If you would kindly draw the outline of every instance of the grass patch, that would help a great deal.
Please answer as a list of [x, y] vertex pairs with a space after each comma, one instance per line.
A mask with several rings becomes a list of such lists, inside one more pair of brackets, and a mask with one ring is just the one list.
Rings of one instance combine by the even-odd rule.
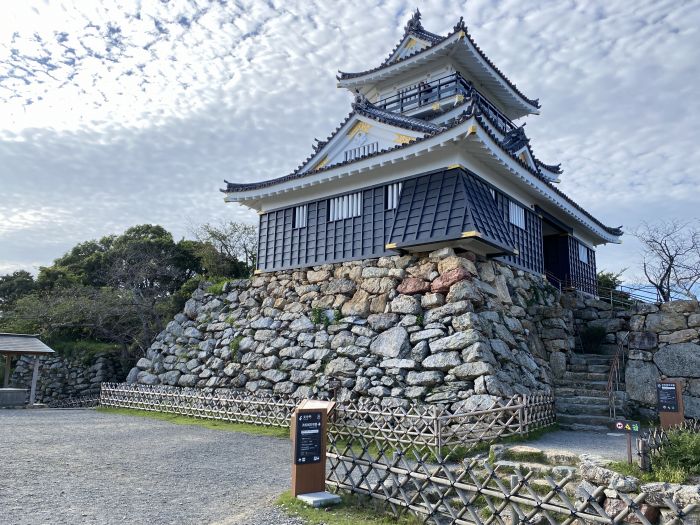
[[339, 505], [322, 509], [311, 508], [292, 496], [290, 492], [286, 492], [278, 498], [276, 503], [289, 515], [301, 517], [310, 525], [417, 525], [423, 523], [419, 518], [407, 513], [398, 519], [388, 514], [380, 501], [367, 497], [349, 494], [340, 494], [342, 501]]
[[97, 411], [109, 414], [133, 416], [165, 421], [174, 424], [196, 426], [211, 429], [234, 432], [238, 432], [256, 435], [284, 438], [289, 438], [289, 429], [273, 427], [266, 427], [248, 424], [226, 422], [214, 420], [201, 419], [166, 413], [141, 411], [134, 409], [106, 407], [98, 407]]
[[231, 279], [227, 277], [215, 277], [207, 279], [212, 283], [206, 288], [206, 292], [215, 295], [219, 295], [223, 293], [223, 289], [226, 283]]
[[684, 483], [691, 477], [700, 475], [700, 433], [692, 432], [685, 430], [671, 430], [667, 432], [668, 442], [661, 450], [658, 456], [652, 457], [652, 472], [644, 472], [636, 465], [630, 465], [625, 462], [614, 462], [610, 464], [609, 468], [622, 474], [636, 477], [645, 482], [661, 481], [675, 483]]

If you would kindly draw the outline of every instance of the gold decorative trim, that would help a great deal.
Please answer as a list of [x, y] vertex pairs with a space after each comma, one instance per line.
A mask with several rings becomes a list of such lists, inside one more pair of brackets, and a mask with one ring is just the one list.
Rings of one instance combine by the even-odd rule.
[[440, 106], [441, 107], [439, 102], [434, 102], [433, 104], [432, 102], [431, 109], [435, 111], [436, 111], [440, 110]]
[[464, 31], [462, 29], [458, 34], [458, 39], [463, 39], [466, 35]]
[[464, 101], [465, 98], [463, 94], [457, 94], [456, 97], [456, 103], [460, 103]]
[[396, 248], [397, 244], [395, 243], [388, 243], [386, 244], [385, 245], [385, 249], [392, 249]]
[[475, 230], [473, 231], [467, 231], [462, 233], [460, 237], [464, 238], [480, 237], [483, 235], [481, 233]]
[[468, 128], [468, 135], [472, 134], [476, 134], [477, 130], [477, 126], [475, 125], [473, 125]]
[[254, 271], [254, 275], [259, 275], [259, 274], [263, 273], [261, 269], [257, 269]]
[[265, 211], [261, 210], [260, 209], [257, 213], [258, 215], [262, 215], [266, 213]]
[[452, 164], [447, 167], [447, 169], [455, 169], [462, 168], [464, 167], [460, 164]]
[[363, 121], [359, 121], [348, 131], [347, 136], [350, 137], [354, 137], [357, 133], [361, 132], [368, 133], [372, 126], [368, 123]]
[[418, 41], [416, 39], [412, 38], [410, 38], [406, 44], [404, 49], [410, 49], [414, 47], [418, 44]]
[[400, 144], [406, 144], [411, 142], [416, 139], [415, 138], [407, 135], [396, 133], [394, 138], [394, 142]]
[[329, 161], [329, 159], [327, 155], [326, 155], [318, 162], [314, 168], [314, 170], [318, 170], [324, 167]]

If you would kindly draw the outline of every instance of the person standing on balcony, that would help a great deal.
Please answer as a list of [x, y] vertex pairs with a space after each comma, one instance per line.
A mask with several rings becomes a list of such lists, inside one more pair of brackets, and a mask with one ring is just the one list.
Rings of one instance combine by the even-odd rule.
[[432, 89], [430, 85], [424, 81], [420, 81], [418, 87], [419, 89], [420, 105], [428, 104], [432, 91]]

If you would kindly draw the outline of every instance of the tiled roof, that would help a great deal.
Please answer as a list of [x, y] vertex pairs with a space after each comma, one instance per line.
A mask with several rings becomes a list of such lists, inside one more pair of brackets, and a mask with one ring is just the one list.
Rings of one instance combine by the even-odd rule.
[[381, 109], [368, 102], [364, 97], [358, 98], [353, 105], [356, 113], [364, 115], [384, 123], [391, 124], [407, 129], [427, 133], [434, 133], [440, 131], [443, 127], [428, 121]]
[[459, 22], [455, 25], [452, 32], [443, 37], [428, 32], [419, 27], [427, 35], [431, 35], [430, 44], [424, 48], [413, 53], [397, 59], [390, 63], [388, 62], [404, 40], [406, 32], [399, 43], [394, 49], [386, 60], [383, 61], [381, 65], [371, 69], [359, 72], [351, 73], [339, 71], [338, 80], [345, 80], [360, 77], [380, 70], [391, 65], [405, 61], [427, 51], [463, 30], [466, 37], [480, 56], [498, 75], [516, 94], [529, 104], [538, 108], [540, 107], [539, 100], [526, 97], [517, 87], [486, 55], [469, 33], [462, 17]]
[[[310, 156], [293, 172], [285, 176], [256, 183], [233, 183], [226, 181], [227, 188], [221, 191], [225, 193], [231, 193], [259, 189], [276, 185], [287, 181], [330, 170], [393, 151], [405, 148], [454, 128], [470, 118], [474, 117], [485, 132], [499, 147], [503, 152], [524, 169], [541, 181], [568, 203], [609, 234], [615, 236], [622, 235], [621, 227], [612, 227], [606, 226], [573, 200], [553, 185], [550, 180], [506, 148], [503, 141], [499, 139], [485, 122], [486, 120], [493, 125], [486, 114], [482, 112], [478, 104], [472, 101], [464, 102], [467, 107], [459, 116], [447, 123], [436, 131], [429, 132], [423, 137], [419, 137], [406, 144], [398, 144], [392, 148], [379, 151], [350, 160], [320, 168], [316, 170], [304, 172], [300, 171], [316, 153]], [[336, 129], [326, 141], [330, 141], [355, 113], [363, 114], [371, 118], [376, 118], [374, 111], [380, 111], [397, 119], [406, 119], [410, 118], [375, 108], [370, 110], [355, 108]]]
[[383, 66], [398, 61], [396, 60], [391, 60], [394, 55], [408, 36], [414, 36], [422, 40], [427, 41], [431, 46], [444, 40], [445, 37], [426, 31], [423, 27], [420, 21], [421, 16], [420, 12], [417, 8], [412, 17], [407, 23], [404, 28], [404, 33], [401, 39], [392, 50], [387, 57], [381, 64]]

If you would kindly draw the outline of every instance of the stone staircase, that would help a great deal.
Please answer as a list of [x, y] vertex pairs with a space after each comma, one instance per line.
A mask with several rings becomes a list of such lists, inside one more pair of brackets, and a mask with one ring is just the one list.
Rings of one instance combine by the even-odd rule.
[[[597, 431], [602, 432], [608, 431], [610, 422], [608, 394], [606, 390], [610, 368], [611, 356], [594, 354], [571, 354], [564, 377], [555, 380], [555, 400], [557, 420], [561, 429]], [[622, 412], [622, 403], [618, 398], [617, 402], [618, 416]]]

